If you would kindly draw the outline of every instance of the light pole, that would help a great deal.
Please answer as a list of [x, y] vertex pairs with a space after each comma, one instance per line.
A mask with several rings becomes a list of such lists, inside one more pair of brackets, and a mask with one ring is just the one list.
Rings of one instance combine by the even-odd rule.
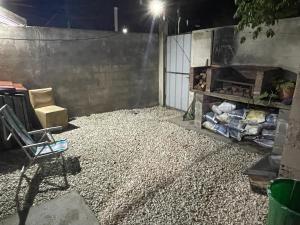
[[149, 2], [149, 6], [148, 8], [149, 12], [154, 18], [159, 20], [159, 73], [159, 103], [161, 106], [165, 106], [165, 98], [166, 100], [165, 91], [166, 87], [165, 76], [166, 54], [166, 50], [167, 52], [166, 46], [168, 30], [168, 24], [165, 17], [166, 9], [166, 4], [164, 1], [160, 0], [152, 0]]

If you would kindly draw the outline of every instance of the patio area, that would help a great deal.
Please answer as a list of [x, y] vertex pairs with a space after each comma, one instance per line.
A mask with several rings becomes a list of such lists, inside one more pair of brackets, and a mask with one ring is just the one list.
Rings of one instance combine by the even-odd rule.
[[[169, 119], [180, 116], [180, 112], [159, 107], [144, 109], [126, 110], [80, 117], [70, 122], [74, 129], [58, 134], [56, 138], [66, 138], [69, 142], [69, 149], [65, 155], [70, 165], [75, 158], [79, 160], [81, 170], [71, 174], [68, 166], [68, 180], [70, 188], [62, 190], [49, 187], [49, 182], [61, 184], [64, 178], [58, 173], [39, 180], [36, 191], [27, 191], [28, 184], [24, 181], [19, 199], [32, 197], [34, 206], [74, 190], [79, 192], [97, 217], [100, 224], [250, 224], [264, 224], [267, 211], [267, 197], [256, 194], [250, 191], [248, 178], [241, 173], [263, 156], [253, 153], [247, 152], [241, 148], [183, 128], [169, 122]], [[1, 170], [0, 177], [0, 220], [16, 212], [14, 196], [20, 172], [20, 165], [10, 165], [11, 170]], [[33, 177], [37, 167], [33, 166], [28, 172]], [[48, 164], [51, 170], [56, 170], [55, 165]]]

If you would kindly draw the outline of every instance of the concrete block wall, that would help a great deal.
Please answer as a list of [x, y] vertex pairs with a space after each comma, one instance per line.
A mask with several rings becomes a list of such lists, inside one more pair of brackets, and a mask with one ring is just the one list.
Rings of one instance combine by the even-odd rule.
[[10, 80], [23, 83], [28, 89], [54, 87], [55, 99], [58, 105], [68, 108], [70, 116], [78, 116], [123, 109], [157, 106], [158, 104], [158, 38], [155, 34], [150, 38], [149, 34], [133, 33], [126, 35], [119, 33], [99, 31], [34, 27], [12, 27], [0, 26], [0, 80]]
[[203, 116], [211, 110], [212, 105], [221, 103], [220, 102], [220, 100], [216, 98], [201, 94], [202, 93], [195, 93], [195, 119], [194, 123], [198, 128], [202, 129], [203, 117]]
[[204, 95], [199, 93], [195, 93], [195, 118], [194, 122], [197, 127], [201, 129], [202, 125], [202, 124], [203, 118], [202, 120], [203, 114], [203, 109], [204, 99]]

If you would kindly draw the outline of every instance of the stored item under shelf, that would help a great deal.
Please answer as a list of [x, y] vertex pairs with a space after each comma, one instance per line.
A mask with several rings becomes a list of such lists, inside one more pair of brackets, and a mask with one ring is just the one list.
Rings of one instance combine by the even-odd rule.
[[[250, 136], [254, 137], [251, 140], [262, 147], [267, 148], [273, 148], [274, 145], [275, 133], [274, 129], [269, 129], [263, 126], [267, 119], [273, 126], [277, 127], [275, 123], [278, 116], [276, 114], [261, 110], [247, 109], [243, 106], [228, 102], [224, 102], [222, 103], [215, 103], [211, 106], [211, 110], [214, 109], [214, 111], [210, 111], [203, 115], [203, 120], [205, 121], [202, 125], [206, 128], [216, 133], [228, 138], [232, 138], [240, 142], [243, 141], [244, 137]], [[215, 113], [219, 111], [224, 112], [224, 113], [219, 115]]]

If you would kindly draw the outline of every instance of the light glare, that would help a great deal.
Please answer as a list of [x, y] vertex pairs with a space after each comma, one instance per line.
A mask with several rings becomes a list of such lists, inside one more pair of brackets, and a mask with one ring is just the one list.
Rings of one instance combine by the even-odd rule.
[[159, 0], [151, 0], [149, 5], [149, 9], [152, 15], [156, 17], [162, 15], [164, 11], [165, 7], [165, 6], [164, 2], [163, 2]]
[[128, 28], [124, 27], [122, 30], [123, 34], [127, 34], [128, 32]]

